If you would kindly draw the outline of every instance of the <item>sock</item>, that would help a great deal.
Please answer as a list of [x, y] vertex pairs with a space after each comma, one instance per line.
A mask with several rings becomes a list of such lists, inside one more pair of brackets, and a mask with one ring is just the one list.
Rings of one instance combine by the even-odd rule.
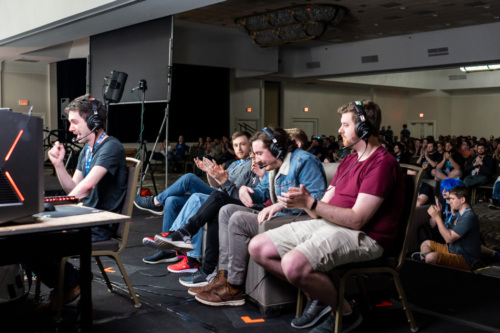
[[192, 258], [194, 257], [187, 256], [188, 260], [188, 263], [193, 264], [199, 264], [199, 260], [196, 258]]
[[229, 285], [234, 289], [240, 290], [244, 290], [244, 285], [242, 284], [238, 285], [234, 284], [232, 284], [228, 282]]

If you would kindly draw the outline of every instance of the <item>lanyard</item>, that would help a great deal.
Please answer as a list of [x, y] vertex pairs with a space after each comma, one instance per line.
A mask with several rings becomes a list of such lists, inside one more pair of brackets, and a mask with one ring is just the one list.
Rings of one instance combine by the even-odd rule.
[[228, 175], [229, 175], [233, 172], [234, 172], [237, 167], [241, 164], [246, 162], [252, 158], [250, 157], [249, 156], [246, 160], [242, 160], [242, 159], [239, 160], [234, 163], [234, 167], [229, 170], [228, 171]]
[[103, 132], [100, 137], [96, 141], [92, 150], [92, 152], [90, 152], [90, 147], [87, 143], [87, 146], [85, 156], [85, 174], [83, 175], [84, 179], [88, 174], [90, 170], [90, 166], [93, 158], [93, 151], [94, 153], [96, 149], [98, 145], [99, 145], [106, 135], [106, 134], [107, 133]]
[[447, 229], [449, 225], [453, 222], [453, 225], [456, 225], [460, 217], [461, 218], [470, 208], [470, 206], [469, 206], [462, 212], [464, 213], [458, 213], [458, 214], [457, 218], [453, 221], [452, 220], [453, 216], [454, 218], [453, 214], [451, 214], [446, 223], [446, 225]]

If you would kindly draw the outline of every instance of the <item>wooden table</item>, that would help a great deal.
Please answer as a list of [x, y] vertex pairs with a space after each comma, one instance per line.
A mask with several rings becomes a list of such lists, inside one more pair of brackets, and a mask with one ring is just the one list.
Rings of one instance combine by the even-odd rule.
[[[46, 256], [58, 256], [62, 257], [80, 255], [81, 287], [81, 330], [89, 333], [92, 329], [91, 286], [91, 228], [112, 223], [126, 222], [130, 220], [129, 216], [73, 205], [64, 206], [56, 206], [56, 212], [44, 212], [31, 217], [0, 225], [0, 261], [2, 265], [22, 262], [28, 259], [34, 259]], [[56, 215], [69, 214], [77, 209], [78, 215], [55, 217]]]

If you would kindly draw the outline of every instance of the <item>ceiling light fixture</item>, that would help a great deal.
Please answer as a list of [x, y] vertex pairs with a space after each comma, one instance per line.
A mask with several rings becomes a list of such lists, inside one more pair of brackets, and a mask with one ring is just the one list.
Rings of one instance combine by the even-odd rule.
[[500, 70], [500, 64], [496, 64], [494, 65], [488, 65], [472, 66], [460, 67], [460, 70], [467, 73], [472, 72], [487, 71], [491, 71]]
[[249, 34], [257, 44], [264, 47], [278, 45], [315, 39], [323, 35], [329, 25], [336, 25], [343, 19], [346, 9], [343, 7], [335, 5], [301, 5], [270, 11], [264, 13], [256, 14], [236, 19], [235, 22], [237, 26]]

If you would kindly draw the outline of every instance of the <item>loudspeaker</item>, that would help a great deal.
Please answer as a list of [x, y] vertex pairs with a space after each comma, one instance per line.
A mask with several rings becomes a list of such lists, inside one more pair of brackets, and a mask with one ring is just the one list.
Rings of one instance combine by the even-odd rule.
[[87, 119], [87, 125], [90, 131], [94, 131], [97, 130], [102, 127], [102, 123], [99, 117], [98, 111], [99, 109], [99, 101], [98, 101], [93, 98], [88, 99], [91, 101], [92, 105], [92, 113]]
[[283, 155], [283, 148], [281, 147], [276, 139], [272, 130], [266, 127], [262, 129], [267, 135], [268, 135], [272, 142], [269, 149], [271, 153], [276, 159], [282, 157]]
[[69, 103], [70, 99], [68, 98], [61, 98], [60, 101], [60, 117], [62, 120], [66, 120], [67, 118], [67, 116], [65, 112], [64, 111], [67, 106]]
[[111, 75], [109, 83], [106, 87], [104, 94], [104, 99], [105, 99], [113, 103], [118, 103], [121, 99], [125, 86], [126, 81], [128, 77], [128, 74], [112, 70]]
[[366, 119], [366, 114], [364, 110], [363, 105], [361, 101], [354, 101], [354, 106], [358, 115], [360, 119], [360, 120], [356, 125], [355, 129], [356, 135], [360, 138], [365, 138], [365, 140], [368, 140], [368, 137], [372, 131], [371, 126], [371, 125]]

